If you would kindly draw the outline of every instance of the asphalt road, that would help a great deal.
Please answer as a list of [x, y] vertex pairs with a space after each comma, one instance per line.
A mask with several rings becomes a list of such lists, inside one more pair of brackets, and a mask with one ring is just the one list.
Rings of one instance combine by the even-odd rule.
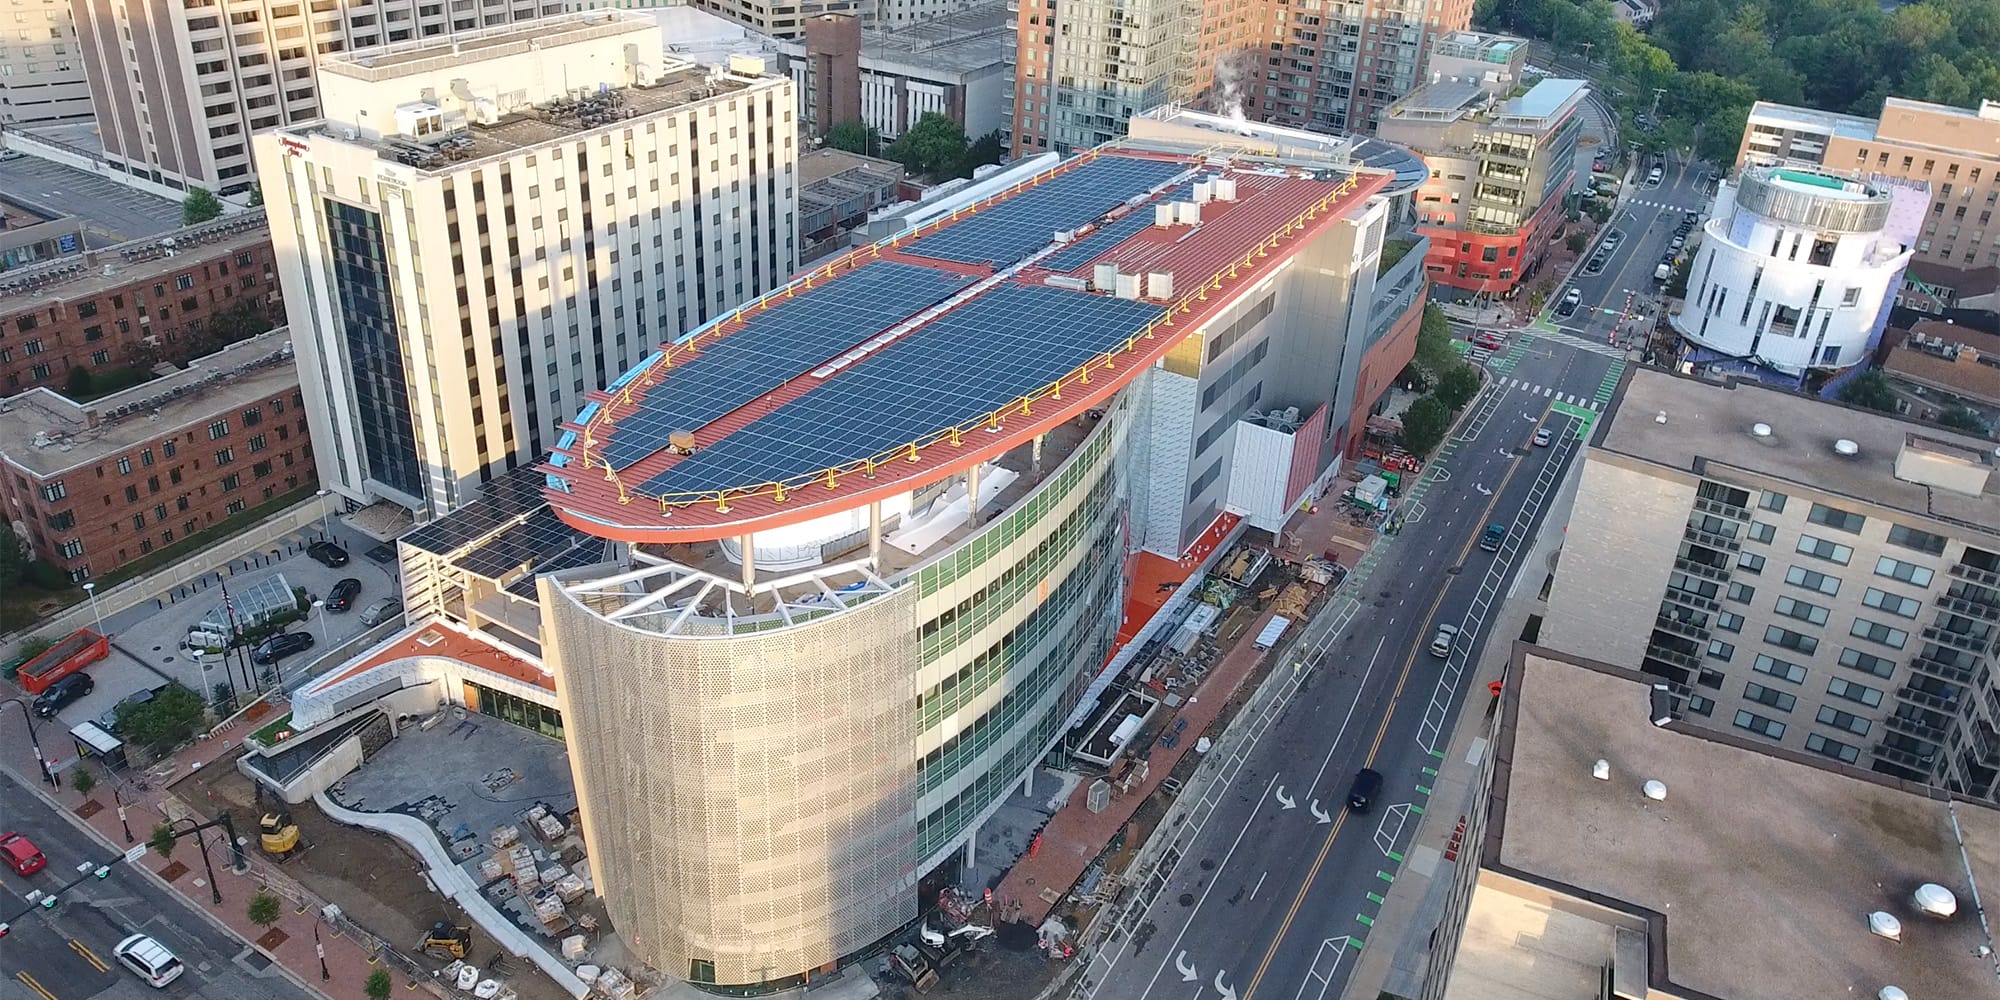
[[[1604, 344], [1616, 327], [1629, 302], [1649, 316], [1656, 315], [1661, 286], [1653, 276], [1686, 212], [1693, 211], [1706, 215], [1709, 201], [1706, 173], [1698, 164], [1668, 163], [1661, 184], [1649, 187], [1644, 184], [1645, 171], [1639, 172], [1639, 184], [1628, 196], [1591, 250], [1593, 254], [1613, 229], [1624, 235], [1617, 250], [1608, 255], [1603, 270], [1590, 274], [1588, 252], [1566, 288], [1573, 286], [1582, 291], [1581, 306], [1570, 316], [1549, 315], [1557, 328]], [[1626, 322], [1626, 333], [1652, 328], [1650, 317], [1641, 323]], [[1562, 295], [1560, 290], [1550, 298], [1558, 303]]]
[[[1184, 849], [1164, 856], [1160, 889], [1142, 914], [1124, 914], [1120, 922], [1131, 929], [1091, 956], [1085, 995], [1095, 1000], [1252, 1000], [1319, 1000], [1339, 996], [1429, 797], [1428, 776], [1456, 720], [1471, 683], [1467, 670], [1487, 641], [1511, 641], [1485, 633], [1551, 498], [1626, 363], [1621, 354], [1581, 336], [1523, 332], [1487, 363], [1495, 374], [1445, 455], [1411, 493], [1415, 512], [1350, 601], [1338, 599], [1324, 613], [1343, 623], [1318, 648], [1288, 653], [1300, 684], [1269, 720], [1251, 720], [1254, 743], [1232, 752], [1213, 787], [1191, 786], [1184, 794], [1198, 795]], [[1352, 776], [1364, 765], [1384, 775], [1384, 789], [1369, 811], [1356, 812], [1346, 802]], [[1449, 659], [1434, 658], [1427, 649], [1439, 623], [1458, 624], [1461, 638]], [[1497, 554], [1480, 550], [1477, 538], [1489, 522], [1508, 526], [1508, 539]], [[1552, 447], [1532, 448], [1528, 438], [1543, 423], [1556, 432]]]
[[[28, 879], [0, 869], [0, 920], [10, 921], [12, 931], [0, 941], [0, 1000], [146, 1000], [163, 996], [212, 1000], [306, 1000], [307, 996], [243, 941], [222, 930], [175, 895], [123, 863], [114, 864], [103, 881], [88, 876], [91, 869], [119, 856], [121, 850], [106, 846], [38, 798], [11, 773], [0, 771], [0, 832], [18, 831], [33, 841], [50, 859], [47, 868]], [[164, 990], [153, 990], [116, 963], [112, 950], [125, 935], [143, 932], [161, 941], [188, 965], [188, 972]], [[54, 890], [81, 876], [84, 881], [61, 893], [53, 910], [36, 909], [25, 899], [27, 892]], [[200, 858], [192, 841], [184, 841], [175, 853], [200, 875]], [[247, 900], [227, 899], [224, 905], [247, 905]], [[147, 832], [134, 829], [142, 841]], [[223, 850], [212, 840], [211, 851]]]

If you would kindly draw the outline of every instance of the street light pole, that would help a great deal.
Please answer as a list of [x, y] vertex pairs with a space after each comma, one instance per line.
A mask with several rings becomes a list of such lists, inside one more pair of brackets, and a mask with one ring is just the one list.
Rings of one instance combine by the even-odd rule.
[[56, 778], [40, 748], [32, 714], [25, 699], [21, 698], [11, 698], [0, 704], [14, 704], [20, 708], [29, 733], [31, 742], [42, 779], [52, 787], [60, 787]]
[[320, 499], [322, 508], [322, 522], [323, 534], [330, 542], [331, 538], [330, 523], [330, 512], [327, 508], [328, 501], [331, 491], [327, 489], [317, 490], [316, 497]]
[[100, 612], [95, 597], [96, 582], [87, 582], [82, 585], [89, 600], [98, 633], [102, 635], [104, 631], [104, 627]]

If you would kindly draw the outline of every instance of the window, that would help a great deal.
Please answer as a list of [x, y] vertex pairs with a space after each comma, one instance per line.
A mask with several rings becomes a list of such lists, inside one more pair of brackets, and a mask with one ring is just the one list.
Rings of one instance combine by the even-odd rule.
[[133, 485], [127, 485], [124, 491], [127, 503], [135, 503], [138, 499], [138, 487]]
[[66, 485], [63, 480], [58, 479], [49, 481], [42, 486], [39, 491], [44, 500], [53, 502], [67, 497]]
[[1900, 617], [1914, 619], [1922, 607], [1921, 602], [1904, 596], [1890, 593], [1874, 588], [1868, 588], [1864, 595], [1864, 603], [1868, 606]]
[[242, 513], [247, 509], [247, 505], [245, 501], [241, 499], [232, 499], [226, 506], [227, 513], [233, 515]]
[[1776, 513], [1783, 513], [1788, 498], [1785, 494], [1767, 491], [1761, 495], [1758, 506], [1762, 509]]
[[1866, 523], [1863, 516], [1814, 502], [1807, 517], [1810, 522], [1850, 533], [1858, 534]]
[[1745, 711], [1738, 710], [1734, 719], [1735, 726], [1775, 740], [1782, 739], [1786, 727], [1783, 723]]
[[1750, 540], [1767, 544], [1775, 537], [1775, 526], [1766, 523], [1753, 521], [1750, 525], [1747, 535]]
[[1828, 622], [1829, 613], [1826, 608], [1786, 596], [1781, 596], [1776, 603], [1775, 610], [1777, 614], [1822, 626]]
[[118, 471], [121, 475], [130, 474], [132, 467], [129, 457], [120, 457], [116, 463]]
[[1745, 684], [1744, 697], [1748, 700], [1788, 713], [1796, 706], [1796, 697], [1788, 693], [1765, 687], [1753, 681]]
[[72, 529], [75, 524], [75, 517], [73, 511], [65, 511], [47, 516], [46, 522], [51, 530], [64, 531]]
[[1847, 680], [1843, 678], [1834, 677], [1830, 681], [1826, 692], [1831, 696], [1856, 702], [1869, 707], [1880, 707], [1884, 695], [1880, 690]]
[[207, 429], [210, 440], [218, 440], [227, 435], [229, 431], [228, 423], [226, 419], [216, 421], [209, 424]]
[[1797, 664], [1760, 654], [1753, 663], [1753, 669], [1762, 674], [1793, 684], [1801, 684], [1807, 675], [1807, 669]]
[[267, 447], [267, 435], [261, 433], [252, 436], [249, 440], [249, 451], [253, 453], [261, 451]]
[[1850, 629], [1850, 635], [1886, 645], [1899, 649], [1905, 646], [1908, 636], [1907, 632], [1865, 619], [1856, 618]]
[[1765, 565], [1766, 561], [1764, 556], [1746, 552], [1740, 552], [1737, 561], [1738, 568], [1753, 575], [1760, 574]]
[[1722, 612], [1716, 616], [1716, 628], [1733, 633], [1739, 633], [1744, 623], [1743, 617], [1732, 613]]
[[1799, 652], [1809, 657], [1817, 650], [1818, 639], [1812, 636], [1794, 632], [1777, 626], [1767, 626], [1765, 641], [1770, 644]]
[[141, 465], [151, 467], [156, 463], [152, 449], [148, 448], [141, 451]]
[[1937, 556], [1943, 554], [1946, 541], [1944, 537], [1896, 524], [1891, 527], [1887, 540], [1891, 544], [1929, 555]]
[[233, 449], [229, 448], [225, 448], [215, 452], [215, 463], [219, 466], [230, 464], [233, 460]]
[[1830, 596], [1838, 595], [1841, 580], [1797, 565], [1791, 565], [1787, 572], [1785, 580], [1788, 584], [1805, 588]]
[[1883, 678], [1891, 677], [1895, 669], [1894, 662], [1885, 658], [1844, 646], [1838, 661], [1842, 666], [1861, 671]]
[[1687, 703], [1687, 709], [1689, 713], [1706, 717], [1712, 716], [1715, 705], [1714, 700], [1701, 696], [1696, 695], [1690, 697]]
[[1719, 671], [1703, 668], [1698, 671], [1696, 683], [1703, 687], [1715, 690], [1720, 690], [1725, 679], [1725, 675]]
[[65, 541], [60, 545], [59, 550], [62, 557], [68, 559], [80, 558], [84, 552], [83, 543], [79, 540], [72, 539]]
[[1858, 750], [1854, 747], [1829, 738], [1817, 733], [1808, 734], [1805, 744], [1808, 751], [1834, 758], [1849, 764], [1854, 764], [1858, 759]]
[[1816, 717], [1817, 722], [1863, 736], [1867, 735], [1872, 727], [1869, 721], [1828, 706], [1821, 706]]
[[1754, 587], [1741, 583], [1730, 583], [1727, 595], [1729, 600], [1746, 604], [1750, 603], [1754, 598], [1755, 591]]
[[169, 458], [175, 457], [177, 453], [177, 446], [175, 442], [171, 440], [167, 440], [162, 443], [162, 452], [164, 457]]
[[1848, 546], [1842, 545], [1808, 535], [1801, 535], [1796, 547], [1797, 552], [1843, 565], [1848, 564], [1852, 557], [1852, 549]]
[[1727, 662], [1733, 657], [1735, 647], [1729, 643], [1716, 639], [1709, 642], [1707, 653], [1708, 657]]
[[1875, 569], [1877, 575], [1922, 587], [1929, 586], [1933, 578], [1933, 571], [1929, 568], [1885, 556], [1878, 559]]

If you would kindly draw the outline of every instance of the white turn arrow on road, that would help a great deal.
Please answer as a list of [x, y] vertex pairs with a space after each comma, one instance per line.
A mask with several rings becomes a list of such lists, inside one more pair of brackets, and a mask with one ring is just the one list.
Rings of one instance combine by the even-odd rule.
[[1223, 970], [1218, 970], [1214, 982], [1214, 986], [1221, 995], [1224, 1000], [1237, 1000], [1237, 995], [1234, 990], [1224, 985], [1223, 978]]
[[1277, 786], [1274, 793], [1274, 797], [1280, 804], [1282, 809], [1289, 810], [1295, 808], [1296, 804], [1295, 800], [1286, 795], [1284, 786]]
[[1193, 965], [1184, 963], [1186, 954], [1184, 950], [1177, 954], [1175, 961], [1175, 966], [1180, 975], [1183, 982], [1192, 982], [1198, 979], [1197, 971]]
[[1327, 824], [1331, 822], [1331, 817], [1326, 811], [1322, 809], [1317, 799], [1314, 799], [1310, 804], [1309, 809], [1315, 820], [1316, 824]]
[[1485, 487], [1481, 484], [1475, 484], [1475, 489], [1481, 496], [1491, 496], [1493, 492], [1492, 490]]

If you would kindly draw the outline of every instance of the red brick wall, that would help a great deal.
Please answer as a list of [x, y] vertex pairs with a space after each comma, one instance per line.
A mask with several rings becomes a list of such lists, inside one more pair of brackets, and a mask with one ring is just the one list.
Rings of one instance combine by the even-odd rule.
[[1374, 405], [1414, 357], [1426, 299], [1420, 296], [1402, 316], [1397, 319], [1388, 333], [1364, 354], [1357, 377], [1355, 402], [1341, 440], [1342, 454], [1350, 459], [1358, 455], [1365, 436], [1366, 422]]

